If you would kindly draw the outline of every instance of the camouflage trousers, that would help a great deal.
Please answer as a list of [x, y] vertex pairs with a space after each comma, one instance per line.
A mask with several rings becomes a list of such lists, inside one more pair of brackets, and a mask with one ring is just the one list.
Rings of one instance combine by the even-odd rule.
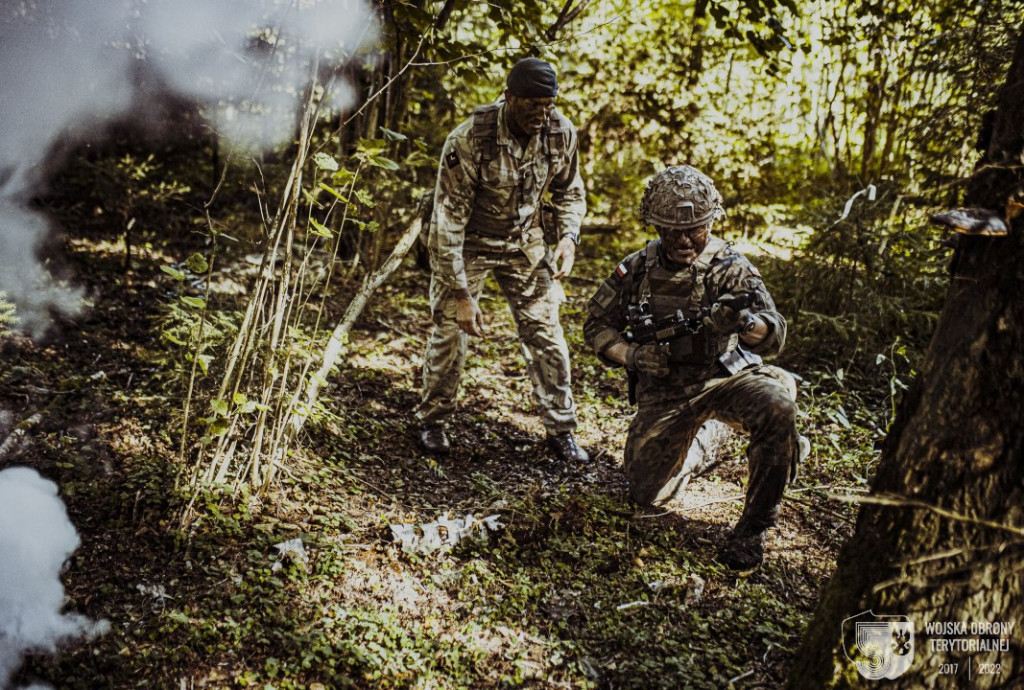
[[687, 453], [706, 420], [716, 419], [750, 436], [747, 452], [748, 468], [748, 485], [740, 525], [753, 532], [760, 532], [775, 524], [784, 490], [799, 454], [795, 379], [785, 371], [776, 367], [763, 365], [744, 370], [727, 378], [713, 379], [691, 398], [642, 402], [631, 424], [625, 449], [625, 466], [632, 498], [642, 505], [661, 504], [679, 497], [693, 473], [699, 470], [695, 465], [701, 454]]
[[[468, 288], [474, 299], [479, 299], [487, 275], [492, 272], [512, 313], [533, 391], [533, 399], [549, 435], [576, 429], [575, 405], [572, 396], [569, 355], [562, 327], [559, 322], [559, 308], [564, 296], [560, 285], [552, 279], [550, 270], [544, 259], [534, 267], [520, 250], [514, 248], [501, 252], [465, 253]], [[456, 320], [456, 303], [449, 288], [432, 277], [430, 288], [430, 305], [435, 326], [428, 341], [422, 373], [422, 398], [416, 413], [417, 420], [424, 425], [441, 423], [454, 412], [466, 356], [468, 335], [459, 329]]]

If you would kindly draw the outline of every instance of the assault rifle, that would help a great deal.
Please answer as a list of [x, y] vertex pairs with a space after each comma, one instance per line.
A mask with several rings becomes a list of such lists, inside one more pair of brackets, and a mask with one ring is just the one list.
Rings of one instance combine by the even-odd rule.
[[[714, 305], [705, 306], [694, 317], [687, 317], [682, 310], [658, 319], [654, 319], [649, 302], [628, 305], [627, 325], [623, 335], [627, 342], [642, 345], [654, 342], [667, 343], [680, 336], [697, 334], [703, 327], [703, 321], [710, 313]], [[748, 308], [755, 303], [757, 297], [755, 293], [745, 293], [738, 296], [715, 302], [737, 311]], [[630, 404], [636, 404], [635, 396], [637, 381], [637, 372], [627, 371], [628, 381], [628, 399]], [[736, 352], [743, 352], [737, 348]]]
[[[694, 317], [687, 317], [682, 310], [658, 319], [654, 319], [649, 303], [645, 302], [637, 305], [629, 305], [626, 330], [622, 333], [627, 342], [641, 345], [656, 342], [666, 343], [679, 336], [696, 334], [703, 326], [703, 319], [709, 315], [714, 305], [704, 307]], [[749, 308], [756, 300], [756, 293], [746, 293], [732, 298], [721, 300], [717, 303], [737, 311]]]

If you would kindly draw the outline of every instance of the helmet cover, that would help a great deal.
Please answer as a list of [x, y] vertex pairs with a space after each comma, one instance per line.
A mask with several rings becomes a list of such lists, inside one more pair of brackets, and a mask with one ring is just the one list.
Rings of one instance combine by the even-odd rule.
[[657, 174], [651, 179], [644, 193], [639, 210], [643, 222], [656, 227], [675, 229], [687, 229], [703, 226], [725, 217], [721, 196], [710, 178], [690, 165], [672, 166]]

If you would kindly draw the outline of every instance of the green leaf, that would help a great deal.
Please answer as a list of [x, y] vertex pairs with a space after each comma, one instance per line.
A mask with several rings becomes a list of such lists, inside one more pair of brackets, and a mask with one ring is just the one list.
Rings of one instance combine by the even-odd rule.
[[182, 346], [186, 345], [186, 343], [178, 338], [170, 331], [163, 331], [161, 334], [162, 337], [175, 345]]
[[368, 162], [373, 166], [393, 171], [398, 169], [401, 167], [396, 162], [383, 156], [373, 155], [368, 158]]
[[159, 269], [171, 276], [174, 280], [183, 281], [185, 277], [184, 273], [173, 268], [169, 266], [161, 265]]
[[247, 396], [244, 393], [238, 392], [233, 394], [232, 401], [233, 399], [234, 404], [240, 406], [245, 404], [248, 400]]
[[316, 197], [304, 188], [300, 190], [303, 196], [310, 205], [319, 208], [321, 207], [321, 205], [316, 198]]
[[228, 422], [225, 420], [218, 420], [212, 424], [209, 428], [210, 435], [215, 436], [219, 436], [224, 434], [228, 430], [229, 426]]
[[186, 296], [183, 296], [179, 299], [187, 305], [198, 309], [202, 309], [206, 307], [206, 302], [202, 298]]
[[337, 198], [344, 203], [350, 203], [350, 200], [344, 196], [337, 190], [323, 183], [320, 183], [319, 188], [324, 190], [331, 194]]
[[313, 160], [317, 167], [323, 170], [334, 172], [338, 171], [340, 166], [334, 158], [328, 154], [320, 152], [313, 155]]
[[351, 182], [356, 177], [355, 173], [346, 169], [341, 169], [333, 174], [331, 179], [334, 184], [339, 186], [343, 186]]
[[356, 189], [355, 194], [358, 201], [362, 204], [370, 208], [373, 208], [375, 204], [370, 194], [362, 189]]
[[200, 253], [193, 253], [186, 261], [186, 267], [195, 273], [200, 274], [206, 273], [209, 269], [209, 264], [206, 258]]
[[386, 140], [380, 139], [372, 139], [368, 140], [360, 137], [359, 145], [357, 147], [357, 151], [369, 155], [378, 155], [385, 149], [387, 144]]
[[333, 233], [328, 228], [311, 217], [309, 220], [310, 227], [308, 231], [312, 235], [329, 238], [333, 237]]
[[384, 127], [380, 127], [386, 138], [393, 141], [401, 141], [409, 139], [407, 136], [398, 132], [388, 129]]
[[170, 619], [176, 622], [183, 623], [188, 623], [190, 619], [187, 615], [181, 612], [176, 610], [172, 610], [168, 615]]
[[218, 399], [211, 400], [211, 408], [217, 415], [222, 416], [227, 416], [229, 409], [228, 403], [222, 400]]
[[197, 360], [198, 364], [204, 375], [208, 374], [209, 363], [213, 361], [214, 357], [210, 355], [205, 355], [201, 354], [197, 356]]

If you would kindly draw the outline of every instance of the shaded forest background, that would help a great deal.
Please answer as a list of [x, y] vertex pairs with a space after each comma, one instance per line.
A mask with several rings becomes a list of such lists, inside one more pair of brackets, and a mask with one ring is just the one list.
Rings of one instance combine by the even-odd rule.
[[[53, 151], [53, 176], [32, 202], [58, 221], [64, 236], [46, 247], [53, 271], [85, 287], [92, 308], [60, 316], [42, 338], [5, 332], [0, 355], [0, 464], [33, 464], [58, 481], [84, 541], [66, 576], [72, 608], [115, 623], [110, 635], [58, 658], [34, 657], [20, 677], [70, 687], [778, 687], [784, 682], [811, 613], [853, 523], [855, 505], [833, 497], [866, 494], [901, 395], [916, 375], [949, 288], [949, 231], [928, 224], [929, 214], [961, 205], [988, 137], [997, 96], [1024, 26], [1024, 4], [1013, 2], [594, 1], [494, 3], [374, 2], [377, 33], [339, 64], [316, 63], [295, 95], [292, 135], [282, 146], [259, 151], [216, 112], [225, 104], [174, 98], [152, 74], [138, 70], [147, 107]], [[800, 482], [792, 490], [762, 573], [738, 582], [713, 561], [713, 546], [736, 516], [744, 473], [741, 444], [678, 511], [647, 515], [628, 503], [617, 468], [629, 413], [619, 373], [605, 370], [581, 346], [584, 302], [619, 259], [645, 240], [636, 210], [647, 177], [665, 166], [684, 162], [709, 173], [724, 195], [728, 217], [720, 230], [760, 267], [792, 334], [780, 363], [802, 377], [803, 429], [815, 445]], [[432, 189], [442, 139], [479, 104], [496, 99], [509, 66], [531, 54], [558, 66], [561, 110], [578, 126], [589, 212], [563, 318], [573, 355], [585, 443], [600, 457], [594, 468], [575, 473], [544, 459], [507, 313], [495, 298], [484, 306], [498, 333], [474, 353], [452, 461], [419, 457], [411, 437], [420, 353], [427, 329], [426, 276], [406, 254], [415, 239], [420, 198]], [[488, 541], [439, 555], [404, 551], [393, 541], [391, 525], [426, 523], [444, 514], [499, 514], [507, 527]], [[271, 70], [288, 54], [269, 32], [252, 37]], [[298, 537], [307, 545], [309, 559], [278, 557], [273, 545]], [[354, 86], [354, 104], [342, 109], [331, 98], [340, 79]], [[19, 308], [0, 298], [0, 328], [10, 328]]]

